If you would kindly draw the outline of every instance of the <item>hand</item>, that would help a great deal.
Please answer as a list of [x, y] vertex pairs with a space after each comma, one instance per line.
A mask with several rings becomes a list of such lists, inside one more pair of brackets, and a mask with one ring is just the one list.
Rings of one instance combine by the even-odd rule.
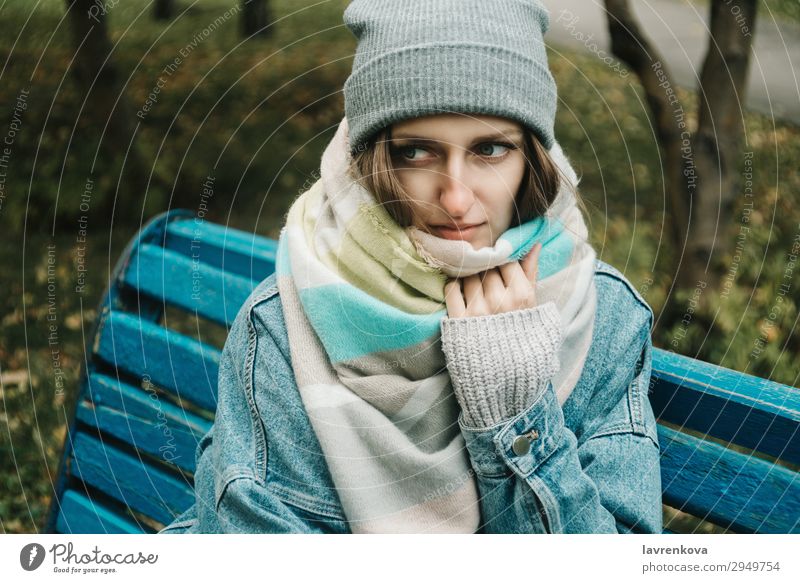
[[535, 287], [538, 270], [538, 261], [542, 243], [537, 243], [521, 261], [515, 261], [468, 277], [451, 280], [445, 285], [445, 297], [448, 316], [454, 318], [489, 315], [529, 308], [536, 306]]

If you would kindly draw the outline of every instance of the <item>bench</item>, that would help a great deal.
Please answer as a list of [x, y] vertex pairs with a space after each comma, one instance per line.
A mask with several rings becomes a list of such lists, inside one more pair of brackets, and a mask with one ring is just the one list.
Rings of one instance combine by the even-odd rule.
[[[196, 446], [213, 422], [220, 350], [228, 327], [253, 288], [273, 271], [277, 242], [204, 221], [188, 211], [176, 210], [157, 216], [128, 244], [112, 275], [112, 282], [103, 297], [81, 376], [79, 394], [67, 435], [45, 531], [69, 533], [154, 533], [189, 507], [194, 499], [192, 487]], [[800, 430], [800, 392], [796, 389], [655, 348], [650, 399], [658, 420], [664, 505], [738, 533], [800, 533]]]

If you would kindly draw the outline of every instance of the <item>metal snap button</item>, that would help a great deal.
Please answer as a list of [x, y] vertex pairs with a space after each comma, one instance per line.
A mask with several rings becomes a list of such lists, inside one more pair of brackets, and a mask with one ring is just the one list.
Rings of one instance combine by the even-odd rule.
[[512, 449], [515, 454], [519, 456], [525, 455], [529, 452], [531, 448], [531, 444], [529, 438], [524, 435], [520, 435], [515, 438], [512, 444]]
[[531, 446], [531, 442], [539, 437], [539, 434], [537, 430], [533, 429], [529, 433], [516, 437], [512, 444], [512, 449], [515, 454], [519, 456], [529, 453]]

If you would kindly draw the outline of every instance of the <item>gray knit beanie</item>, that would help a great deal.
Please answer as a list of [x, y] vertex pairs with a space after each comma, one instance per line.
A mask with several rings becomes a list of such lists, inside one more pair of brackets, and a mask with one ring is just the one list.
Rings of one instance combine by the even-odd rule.
[[530, 128], [548, 150], [554, 142], [553, 126], [556, 108], [556, 85], [549, 71], [543, 37], [549, 26], [549, 14], [539, 0], [355, 0], [345, 9], [344, 22], [359, 40], [352, 71], [344, 86], [345, 114], [348, 120], [350, 145], [353, 153], [381, 129], [398, 121], [428, 115], [453, 112], [492, 115], [513, 119]]

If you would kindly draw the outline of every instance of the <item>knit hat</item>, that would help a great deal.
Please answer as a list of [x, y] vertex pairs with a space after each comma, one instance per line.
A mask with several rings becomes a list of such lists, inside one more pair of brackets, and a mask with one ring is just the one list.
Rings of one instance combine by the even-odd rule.
[[349, 141], [352, 152], [356, 151], [381, 129], [398, 121], [429, 115], [454, 112], [491, 115], [513, 119], [532, 130], [547, 150], [554, 144], [554, 120], [556, 108], [556, 85], [549, 71], [543, 37], [549, 26], [549, 14], [539, 0], [355, 0], [345, 9], [344, 22], [359, 40], [352, 71], [344, 86], [345, 113], [350, 127]]

